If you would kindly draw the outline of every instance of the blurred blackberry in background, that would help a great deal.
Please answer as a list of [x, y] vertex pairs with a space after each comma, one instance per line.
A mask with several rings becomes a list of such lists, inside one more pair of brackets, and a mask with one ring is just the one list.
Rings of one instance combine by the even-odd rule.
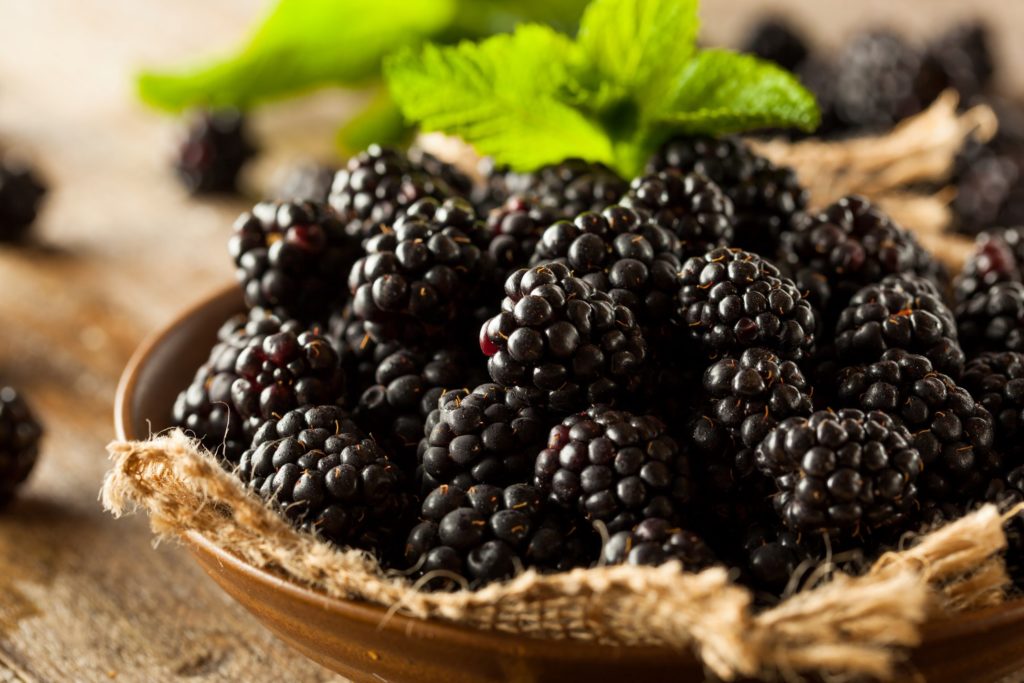
[[186, 137], [179, 150], [175, 165], [176, 172], [188, 191], [193, 194], [228, 193], [236, 191], [238, 174], [247, 160], [256, 154], [256, 150], [248, 136], [245, 117], [236, 110], [201, 111], [190, 120]]
[[1004, 209], [1022, 180], [1020, 166], [1010, 157], [996, 153], [990, 147], [968, 142], [956, 160], [952, 178], [957, 188], [957, 194], [951, 205], [957, 221], [958, 231], [974, 234], [1000, 224]]
[[273, 195], [278, 201], [327, 203], [332, 183], [337, 171], [335, 167], [313, 161], [305, 161], [283, 169], [279, 173], [274, 186]]
[[998, 283], [965, 299], [956, 308], [956, 317], [961, 344], [968, 357], [983, 351], [1024, 351], [1024, 284], [1014, 281]]
[[810, 53], [806, 38], [783, 16], [769, 16], [763, 18], [751, 28], [742, 44], [741, 51], [773, 62], [789, 71], [794, 71], [806, 60]]
[[446, 327], [466, 311], [482, 285], [488, 281], [492, 265], [484, 250], [487, 243], [486, 229], [469, 203], [460, 199], [450, 199], [441, 203], [433, 199], [424, 199], [411, 206], [399, 216], [391, 228], [382, 229], [365, 241], [365, 255], [356, 262], [348, 276], [354, 314], [366, 322], [366, 330], [377, 340], [395, 339], [414, 344], [421, 344], [446, 332]]
[[618, 202], [628, 189], [628, 184], [611, 169], [602, 164], [571, 158], [557, 164], [548, 165], [530, 173], [516, 173], [504, 168], [491, 168], [486, 175], [484, 195], [476, 198], [476, 202], [483, 213], [502, 204], [514, 195], [538, 200], [549, 209], [561, 212], [563, 217], [572, 217], [587, 211], [599, 211]]
[[915, 87], [918, 99], [923, 106], [929, 104], [945, 89], [952, 88], [958, 91], [964, 104], [969, 104], [989, 88], [995, 71], [994, 59], [990, 45], [990, 37], [987, 27], [981, 23], [975, 22], [954, 25], [951, 29], [928, 45], [923, 58]]
[[999, 470], [1003, 455], [993, 448], [994, 433], [992, 417], [986, 409], [948, 376], [935, 371], [927, 358], [898, 349], [891, 349], [883, 354], [880, 361], [870, 364], [845, 368], [838, 375], [838, 404], [843, 407], [856, 408], [866, 412], [881, 411], [902, 422], [912, 434], [912, 445], [919, 453], [924, 467], [916, 484], [922, 500], [963, 500], [980, 491], [990, 476]]
[[965, 355], [959, 344], [956, 323], [952, 312], [939, 297], [934, 285], [928, 281], [913, 275], [885, 277], [880, 283], [866, 286], [856, 293], [841, 314], [836, 327], [835, 342], [839, 357], [848, 362], [875, 362], [887, 349], [898, 348], [927, 357], [936, 369], [958, 379], [964, 367]]
[[631, 529], [645, 519], [655, 517], [676, 521], [693, 498], [693, 486], [689, 461], [677, 442], [668, 434], [666, 426], [654, 416], [641, 416], [599, 405], [566, 418], [551, 430], [547, 446], [537, 457], [535, 465], [535, 484], [556, 504], [568, 510], [576, 510], [590, 520], [603, 522], [611, 533]]
[[1016, 352], [987, 352], [973, 358], [967, 365], [962, 378], [962, 384], [981, 405], [988, 410], [993, 419], [996, 447], [1008, 463], [1022, 463], [1021, 455], [1024, 455], [1024, 355]]
[[1022, 281], [1015, 250], [1006, 239], [1011, 236], [1019, 252], [1024, 257], [1023, 245], [1019, 233], [1013, 229], [1001, 232], [982, 233], [978, 236], [973, 252], [954, 281], [955, 298], [958, 303], [984, 292], [999, 282]]
[[310, 202], [261, 202], [236, 220], [227, 248], [236, 266], [236, 277], [244, 288], [247, 305], [267, 308], [284, 318], [294, 318], [306, 322], [325, 321], [333, 311], [342, 307], [347, 299], [346, 276], [361, 252], [358, 240], [346, 233], [343, 225], [329, 208]]
[[504, 485], [529, 479], [536, 455], [543, 447], [550, 425], [544, 412], [528, 406], [516, 406], [504, 388], [494, 384], [482, 384], [471, 390], [461, 389], [447, 392], [434, 402], [434, 409], [429, 415], [420, 448], [421, 476], [424, 490], [431, 490], [443, 484], [451, 484], [467, 489], [476, 484]]
[[680, 244], [678, 249], [680, 258], [702, 254], [710, 249], [731, 244], [733, 240], [733, 205], [717, 185], [706, 177], [696, 173], [680, 174], [672, 172], [660, 172], [639, 177], [631, 183], [629, 191], [622, 201], [623, 206], [651, 215], [655, 223], [668, 231], [677, 238]]
[[46, 187], [33, 169], [10, 154], [0, 156], [0, 242], [16, 242], [25, 239], [31, 225], [36, 219], [40, 204], [46, 192]]
[[[808, 193], [799, 183], [794, 172], [789, 167], [777, 167], [767, 159], [756, 154], [738, 137], [713, 138], [703, 137], [682, 137], [669, 141], [648, 161], [647, 172], [672, 171], [701, 174], [712, 180], [733, 203], [733, 230], [722, 235], [728, 246], [734, 246], [772, 258], [776, 254], [780, 234], [791, 229], [793, 218], [807, 207]], [[648, 191], [648, 202], [665, 204], [664, 190], [658, 193]], [[696, 206], [717, 206], [709, 199], [700, 201], [698, 196], [693, 200]], [[670, 208], [679, 205], [677, 200], [669, 203]], [[634, 180], [635, 193], [641, 180]]]
[[375, 441], [366, 438], [337, 406], [314, 406], [288, 412], [263, 424], [256, 435], [251, 448], [242, 455], [239, 472], [242, 481], [266, 501], [274, 504], [295, 526], [341, 546], [353, 547], [385, 555], [387, 547], [397, 545], [395, 535], [405, 529], [415, 507], [401, 473]]
[[646, 342], [629, 307], [614, 304], [608, 295], [598, 291], [581, 279], [572, 277], [566, 264], [552, 263], [516, 271], [507, 279], [501, 313], [485, 323], [480, 334], [480, 346], [488, 361], [488, 372], [495, 382], [510, 389], [518, 402], [564, 414], [598, 403], [612, 402], [631, 393], [640, 385], [640, 372], [647, 354]]
[[0, 386], [0, 509], [14, 497], [16, 491], [28, 477], [37, 461], [43, 429], [21, 394], [9, 386]]
[[502, 205], [491, 210], [487, 219], [487, 225], [490, 236], [488, 251], [495, 264], [496, 275], [501, 282], [517, 269], [527, 266], [539, 240], [546, 229], [554, 223], [565, 217], [561, 211], [549, 207], [541, 200], [527, 196], [516, 195], [508, 198]]
[[901, 525], [918, 504], [915, 483], [925, 466], [908, 429], [884, 412], [844, 409], [837, 412], [819, 411], [810, 416], [789, 418], [778, 425], [757, 448], [757, 464], [762, 471], [774, 477], [780, 493], [774, 502], [779, 513], [791, 531], [834, 535], [842, 537], [870, 533], [881, 528]]
[[812, 350], [815, 338], [815, 315], [810, 305], [801, 295], [792, 281], [782, 276], [774, 265], [755, 254], [736, 249], [721, 248], [687, 260], [680, 274], [679, 317], [682, 325], [712, 359], [753, 347], [763, 347], [786, 359], [799, 360]]
[[405, 548], [405, 562], [415, 578], [439, 572], [426, 586], [433, 589], [453, 588], [462, 582], [452, 576], [463, 578], [471, 589], [490, 582], [510, 578], [527, 566], [542, 572], [562, 571], [590, 564], [596, 551], [588, 529], [573, 520], [549, 511], [540, 491], [532, 486], [516, 484], [503, 488], [481, 484], [465, 490], [456, 486], [442, 485], [426, 496], [421, 507], [422, 521], [409, 533]]
[[697, 572], [714, 564], [716, 560], [714, 554], [702, 538], [693, 532], [680, 528], [677, 524], [665, 519], [655, 517], [644, 519], [631, 530], [623, 530], [612, 535], [606, 543], [601, 554], [605, 564], [660, 565], [670, 561], [680, 561], [683, 571]]
[[886, 30], [864, 32], [845, 45], [836, 60], [837, 70], [834, 103], [836, 114], [840, 121], [852, 128], [876, 131], [886, 131], [902, 119], [919, 112], [922, 108], [913, 91], [921, 65], [921, 55], [897, 33]]

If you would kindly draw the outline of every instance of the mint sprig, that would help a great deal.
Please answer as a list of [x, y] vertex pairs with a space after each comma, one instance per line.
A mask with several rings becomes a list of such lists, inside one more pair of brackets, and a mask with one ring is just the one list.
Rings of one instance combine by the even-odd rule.
[[418, 51], [407, 50], [384, 61], [384, 69], [393, 97], [406, 118], [425, 129], [457, 135], [503, 164], [525, 171], [572, 156], [610, 164], [627, 178], [639, 174], [647, 157], [664, 141], [679, 133], [716, 135], [769, 127], [817, 128], [820, 117], [814, 98], [792, 75], [769, 62], [724, 50], [699, 50], [695, 44], [699, 25], [697, 0], [594, 0], [584, 13], [576, 41], [541, 26], [520, 26], [512, 36], [496, 36], [478, 43], [464, 42], [451, 48], [429, 45]]

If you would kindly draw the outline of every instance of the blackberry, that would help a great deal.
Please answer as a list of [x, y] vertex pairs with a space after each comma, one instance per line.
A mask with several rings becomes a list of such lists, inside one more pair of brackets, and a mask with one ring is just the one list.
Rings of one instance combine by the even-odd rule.
[[849, 362], [874, 362], [888, 349], [897, 348], [926, 356], [936, 369], [958, 379], [964, 368], [965, 356], [958, 342], [956, 323], [953, 314], [938, 295], [934, 285], [925, 279], [909, 276], [888, 276], [881, 283], [866, 286], [857, 292], [840, 315], [836, 330], [835, 344], [839, 357]]
[[566, 264], [575, 276], [591, 284], [596, 290], [607, 293], [615, 303], [629, 307], [644, 325], [654, 325], [668, 322], [677, 288], [677, 274], [680, 269], [679, 242], [673, 234], [648, 220], [644, 214], [621, 206], [613, 206], [600, 213], [587, 212], [579, 215], [572, 221], [560, 221], [545, 230], [530, 261], [535, 265], [557, 261]]
[[365, 241], [365, 255], [356, 262], [349, 275], [353, 313], [366, 322], [366, 329], [375, 339], [395, 339], [415, 343], [440, 335], [464, 311], [479, 287], [490, 275], [490, 262], [482, 247], [486, 246], [486, 229], [467, 201], [455, 199], [440, 203], [432, 199], [425, 199], [409, 207], [395, 222], [393, 228], [383, 229]]
[[1024, 351], [1024, 283], [1012, 281], [998, 283], [986, 290], [977, 293], [963, 301], [956, 308], [956, 317], [961, 343], [966, 353], [972, 355], [985, 351]]
[[247, 134], [245, 117], [236, 110], [203, 111], [195, 115], [189, 125], [186, 137], [179, 150], [175, 165], [177, 175], [191, 194], [228, 193], [236, 191], [238, 175], [242, 167], [257, 151]]
[[[1011, 470], [1004, 476], [991, 480], [982, 501], [995, 504], [1003, 514], [1024, 503], [1024, 466], [1018, 466]], [[1003, 524], [1007, 539], [1006, 562], [1008, 571], [1018, 587], [1024, 580], [1024, 512], [1020, 512]]]
[[742, 51], [776, 63], [784, 69], [793, 71], [806, 60], [810, 52], [806, 39], [784, 17], [765, 17], [752, 27], [743, 43]]
[[36, 219], [40, 204], [46, 192], [46, 187], [33, 169], [11, 155], [5, 155], [0, 158], [0, 242], [16, 242], [25, 239], [31, 225]]
[[980, 404], [988, 410], [993, 419], [996, 449], [1010, 462], [1021, 462], [1021, 457], [1024, 453], [1024, 354], [1013, 352], [991, 352], [980, 354], [968, 363], [962, 378], [962, 384]]
[[969, 142], [957, 157], [952, 175], [952, 179], [957, 189], [957, 193], [951, 205], [956, 221], [956, 230], [970, 234], [976, 234], [1004, 222], [1003, 215], [1017, 190], [1022, 178], [1022, 166], [1012, 156], [998, 152], [992, 146]]
[[606, 406], [594, 406], [585, 412], [569, 416], [551, 430], [547, 446], [537, 457], [535, 465], [535, 484], [556, 504], [565, 509], [577, 511], [591, 520], [603, 522], [611, 533], [631, 529], [644, 519], [654, 517], [676, 520], [691, 501], [693, 490], [689, 461], [664, 424], [655, 417], [614, 410]]
[[500, 206], [493, 209], [488, 215], [487, 224], [490, 235], [488, 250], [495, 264], [496, 274], [502, 281], [517, 269], [527, 266], [539, 240], [547, 228], [564, 217], [561, 211], [550, 208], [538, 199], [517, 195], [509, 198]]
[[405, 490], [406, 484], [399, 469], [373, 439], [367, 439], [337, 406], [315, 406], [291, 411], [264, 423], [255, 436], [252, 447], [241, 456], [239, 475], [245, 484], [267, 501], [275, 504], [296, 526], [341, 546], [349, 546], [375, 552], [399, 542], [397, 535], [403, 532], [413, 510], [413, 499]]
[[481, 327], [480, 346], [488, 360], [488, 371], [495, 382], [511, 389], [521, 402], [563, 413], [572, 412], [591, 404], [613, 401], [639, 387], [639, 372], [646, 356], [646, 344], [630, 308], [615, 304], [607, 294], [599, 292], [582, 279], [572, 277], [566, 264], [552, 263], [518, 271], [507, 278], [501, 312]]
[[17, 489], [28, 477], [36, 463], [39, 452], [39, 445], [43, 432], [42, 427], [21, 394], [9, 386], [1, 386], [0, 391], [0, 508], [7, 504], [14, 496]]
[[799, 534], [783, 528], [777, 528], [760, 522], [745, 530], [741, 557], [738, 562], [742, 571], [739, 580], [762, 594], [766, 593], [774, 599], [784, 594], [796, 572], [802, 567], [817, 564], [823, 560], [826, 554], [819, 539], [809, 534]]
[[810, 415], [812, 411], [811, 390], [799, 367], [793, 361], [785, 361], [766, 349], [753, 348], [745, 350], [739, 358], [723, 358], [708, 368], [703, 375], [703, 388], [706, 398], [699, 417], [692, 420], [689, 429], [689, 442], [694, 447], [692, 458], [715, 496], [757, 486], [749, 483], [752, 478], [760, 478], [754, 467], [754, 449], [780, 421], [790, 417]]
[[587, 530], [549, 511], [541, 493], [537, 488], [524, 484], [514, 484], [505, 488], [480, 484], [467, 489], [443, 484], [424, 497], [421, 510], [422, 521], [409, 534], [405, 549], [405, 563], [412, 568], [414, 578], [439, 573], [427, 585], [432, 588], [453, 587], [456, 577], [464, 577], [472, 589], [491, 582], [510, 578], [527, 566], [547, 573], [589, 564], [593, 553], [586, 542]]
[[550, 208], [570, 217], [588, 211], [600, 211], [618, 202], [628, 190], [628, 184], [611, 169], [602, 164], [571, 158], [557, 164], [548, 165], [530, 173], [516, 173], [494, 168], [487, 178], [488, 195], [483, 204], [488, 207], [498, 205], [515, 195], [537, 199]]
[[838, 56], [834, 107], [838, 117], [844, 124], [855, 129], [878, 131], [887, 130], [903, 119], [920, 111], [921, 105], [913, 93], [921, 64], [921, 55], [900, 36], [892, 31], [870, 31], [857, 36], [844, 47]]
[[647, 163], [647, 173], [667, 171], [702, 174], [715, 183], [733, 204], [733, 227], [726, 239], [728, 246], [736, 246], [770, 258], [775, 255], [781, 234], [792, 229], [793, 220], [806, 209], [809, 194], [799, 183], [792, 168], [776, 166], [767, 159], [754, 153], [747, 144], [737, 137], [713, 138], [699, 136], [675, 138], [664, 145]]
[[998, 470], [1002, 455], [993, 449], [994, 430], [992, 417], [986, 409], [948, 376], [935, 371], [927, 358], [898, 349], [890, 349], [875, 363], [844, 368], [838, 375], [838, 405], [869, 411], [882, 411], [901, 421], [912, 432], [912, 446], [919, 452], [924, 468], [916, 484], [924, 500], [961, 500], [979, 490], [990, 475]]
[[815, 338], [815, 316], [810, 304], [805, 300], [792, 281], [782, 276], [775, 266], [755, 254], [735, 249], [720, 248], [686, 261], [680, 274], [679, 318], [691, 337], [698, 341], [711, 357], [740, 352], [755, 346], [767, 348], [785, 359], [799, 360], [812, 349]]
[[925, 52], [915, 86], [919, 101], [923, 104], [931, 103], [940, 93], [948, 88], [956, 88], [964, 102], [971, 102], [984, 93], [990, 86], [995, 70], [995, 65], [987, 27], [980, 23], [968, 23], [957, 25], [929, 45]]
[[337, 212], [350, 234], [365, 238], [379, 232], [381, 227], [390, 225], [403, 210], [424, 198], [430, 197], [440, 200], [458, 196], [461, 190], [470, 186], [472, 182], [453, 167], [425, 153], [407, 155], [395, 149], [371, 145], [367, 150], [350, 159], [345, 167], [334, 178], [329, 197], [330, 204]]
[[931, 255], [922, 248], [911, 233], [898, 226], [887, 216], [863, 197], [851, 196], [839, 200], [817, 215], [804, 217], [797, 221], [794, 230], [783, 234], [778, 255], [782, 268], [792, 276], [798, 287], [823, 316], [826, 326], [833, 325], [854, 294], [863, 286], [879, 282], [885, 276], [895, 274], [915, 274], [931, 279], [939, 285], [944, 284], [938, 264]]
[[[1018, 263], [1018, 254], [1024, 257], [1024, 243], [1017, 232], [1012, 229], [1004, 231], [980, 234], [977, 239], [974, 250], [954, 282], [955, 299], [959, 303], [987, 290], [999, 282], [1015, 281], [1020, 282], [1022, 278]], [[1007, 238], [1011, 238], [1016, 248], [1012, 247]]]
[[332, 183], [337, 170], [334, 166], [311, 161], [305, 161], [283, 170], [277, 179], [275, 185], [274, 195], [279, 201], [302, 202], [314, 202], [318, 204], [327, 204]]
[[424, 437], [420, 446], [421, 474], [425, 489], [430, 490], [444, 484], [453, 484], [465, 489], [477, 484], [505, 485], [528, 478], [536, 455], [543, 447], [549, 426], [543, 411], [527, 406], [516, 406], [503, 387], [495, 384], [481, 384], [471, 391], [463, 390], [450, 391], [439, 397], [428, 419]]
[[923, 457], [914, 446], [915, 439], [903, 425], [881, 411], [863, 412], [854, 408], [835, 411], [819, 411], [810, 416], [789, 418], [780, 423], [757, 448], [757, 464], [762, 471], [774, 477], [780, 491], [775, 504], [784, 522], [792, 531], [847, 536], [867, 534], [885, 527], [900, 526], [917, 504], [916, 482], [924, 468]]
[[631, 530], [620, 531], [612, 535], [603, 548], [602, 557], [606, 564], [660, 565], [670, 561], [679, 561], [684, 571], [696, 572], [713, 565], [716, 561], [714, 554], [700, 536], [693, 532], [682, 529], [668, 520], [660, 518], [648, 518], [640, 522]]
[[236, 220], [228, 248], [236, 267], [236, 276], [244, 288], [247, 305], [271, 309], [280, 316], [309, 322], [326, 320], [332, 311], [343, 306], [346, 300], [346, 276], [361, 252], [358, 241], [346, 233], [343, 225], [329, 208], [310, 202], [261, 202]]
[[622, 205], [651, 215], [656, 224], [666, 229], [676, 236], [681, 244], [680, 256], [685, 257], [702, 254], [710, 249], [731, 244], [733, 240], [733, 205], [716, 184], [701, 174], [693, 173], [682, 175], [672, 172], [660, 172], [636, 178], [631, 184], [629, 191], [623, 200]]

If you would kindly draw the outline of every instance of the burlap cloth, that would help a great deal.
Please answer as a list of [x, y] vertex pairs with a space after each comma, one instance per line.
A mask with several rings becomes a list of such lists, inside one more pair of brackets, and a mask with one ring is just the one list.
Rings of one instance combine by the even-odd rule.
[[[298, 532], [218, 464], [214, 456], [177, 430], [145, 441], [112, 443], [109, 448], [113, 464], [102, 489], [103, 505], [117, 517], [140, 508], [148, 512], [153, 530], [160, 539], [179, 539], [187, 532], [196, 532], [250, 564], [332, 597], [362, 600], [387, 607], [393, 613], [542, 638], [587, 640], [623, 646], [641, 644], [693, 649], [710, 671], [724, 680], [776, 674], [840, 673], [846, 676], [891, 677], [907, 650], [920, 642], [920, 626], [929, 619], [1002, 602], [1010, 585], [1001, 554], [1006, 545], [1002, 515], [989, 505], [941, 529], [907, 542], [906, 549], [883, 556], [864, 575], [850, 576], [827, 564], [816, 568], [791, 595], [774, 608], [757, 612], [750, 591], [731, 582], [728, 570], [716, 567], [697, 574], [683, 573], [675, 562], [658, 567], [604, 566], [545, 576], [529, 570], [509, 581], [473, 591], [425, 592], [405, 577], [384, 572], [372, 557], [360, 551], [343, 551]], [[992, 135], [991, 112], [979, 108], [958, 115], [954, 98], [945, 96], [928, 111], [883, 138], [836, 143], [758, 143], [771, 158], [794, 166], [811, 191], [813, 204], [821, 205], [852, 190], [881, 200], [921, 235], [936, 235], [948, 197], [905, 194], [901, 187], [942, 176], [966, 134]], [[954, 267], [960, 257], [944, 256]]]

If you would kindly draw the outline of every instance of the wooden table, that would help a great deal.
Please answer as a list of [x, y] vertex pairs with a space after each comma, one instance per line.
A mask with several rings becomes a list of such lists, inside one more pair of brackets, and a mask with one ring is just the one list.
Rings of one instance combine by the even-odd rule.
[[[96, 498], [107, 464], [103, 446], [112, 438], [111, 407], [117, 377], [138, 341], [191, 301], [232, 277], [224, 246], [232, 221], [247, 201], [189, 201], [167, 172], [173, 127], [133, 102], [130, 73], [144, 63], [174, 63], [236, 40], [262, 4], [257, 0], [181, 0], [171, 3], [130, 0], [8, 0], [0, 5], [0, 143], [24, 149], [44, 170], [53, 188], [33, 247], [0, 247], [0, 377], [25, 390], [49, 429], [40, 463], [22, 498], [0, 518], [0, 681], [223, 681], [330, 680], [333, 675], [290, 651], [220, 592], [178, 547], [154, 548], [145, 518], [114, 520], [101, 510]], [[331, 129], [359, 97], [335, 93], [261, 111], [257, 130], [268, 150], [251, 179], [256, 185], [279, 160], [315, 150], [328, 155]], [[837, 15], [823, 30], [830, 41], [859, 16], [891, 10], [902, 25], [935, 26], [959, 14], [959, 0], [921, 0], [915, 3], [819, 1], [801, 9], [806, 18]], [[705, 12], [710, 37], [729, 40], [741, 30], [760, 2], [707, 0]], [[1016, 0], [985, 0], [974, 5], [1005, 13], [1007, 30], [1024, 25], [1024, 4]], [[1006, 50], [1013, 63], [1024, 64], [1024, 42]]]

